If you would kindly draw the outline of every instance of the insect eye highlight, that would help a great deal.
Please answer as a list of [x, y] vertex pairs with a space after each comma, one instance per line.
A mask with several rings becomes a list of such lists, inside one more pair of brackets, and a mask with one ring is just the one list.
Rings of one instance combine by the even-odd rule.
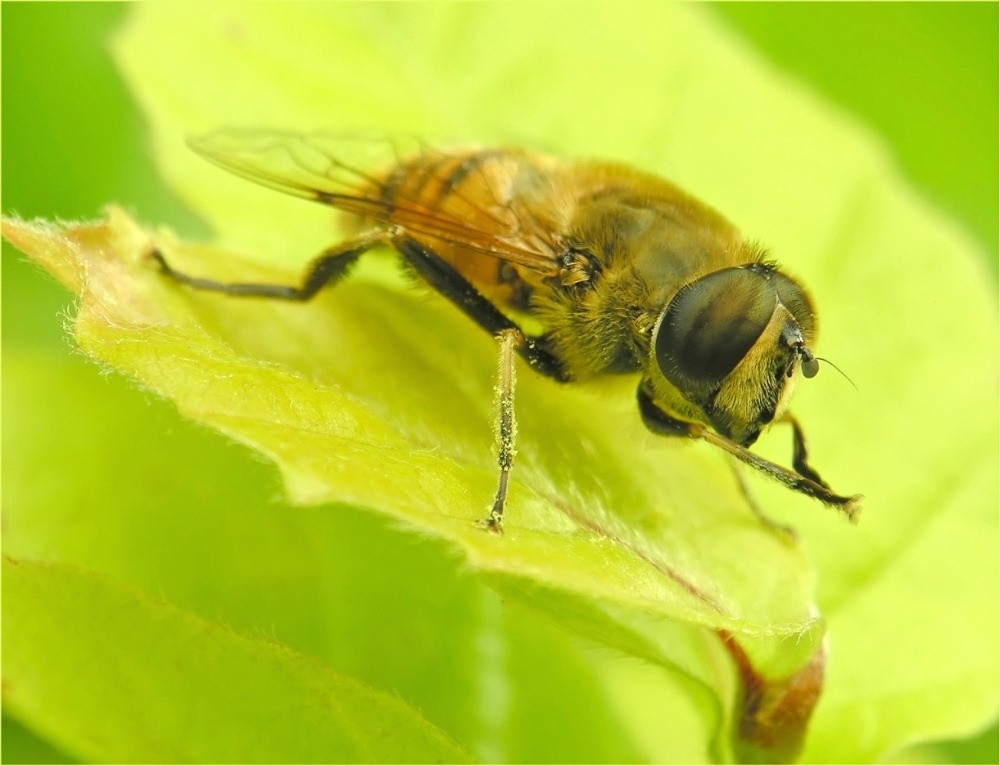
[[670, 302], [658, 327], [654, 343], [655, 358], [661, 372], [680, 391], [697, 399], [710, 395], [749, 352], [770, 321], [777, 304], [776, 293], [765, 277], [750, 270], [736, 267], [710, 274], [684, 286]]

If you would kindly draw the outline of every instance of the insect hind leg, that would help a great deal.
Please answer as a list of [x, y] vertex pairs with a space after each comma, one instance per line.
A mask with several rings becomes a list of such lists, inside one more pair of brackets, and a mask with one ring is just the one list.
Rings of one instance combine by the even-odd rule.
[[178, 282], [197, 289], [217, 292], [240, 297], [256, 297], [304, 302], [312, 298], [322, 287], [340, 280], [363, 253], [375, 247], [388, 244], [388, 236], [384, 230], [374, 230], [345, 241], [326, 250], [311, 263], [301, 284], [296, 286], [262, 283], [228, 283], [190, 275], [176, 270], [167, 262], [161, 251], [155, 248], [151, 254], [163, 273]]

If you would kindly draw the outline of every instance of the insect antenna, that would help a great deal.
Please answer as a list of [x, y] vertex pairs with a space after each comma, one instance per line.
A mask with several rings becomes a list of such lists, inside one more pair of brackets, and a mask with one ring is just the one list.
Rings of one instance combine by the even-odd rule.
[[855, 391], [859, 391], [858, 387], [851, 378], [838, 367], [838, 366], [828, 359], [821, 357], [816, 356], [816, 360], [819, 361], [824, 362], [832, 367], [843, 377], [848, 381], [855, 390]]

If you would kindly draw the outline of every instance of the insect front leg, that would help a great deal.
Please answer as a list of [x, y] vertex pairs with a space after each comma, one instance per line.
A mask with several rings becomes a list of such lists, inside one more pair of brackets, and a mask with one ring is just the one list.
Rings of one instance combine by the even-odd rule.
[[158, 263], [162, 272], [176, 281], [197, 289], [224, 293], [232, 296], [269, 298], [304, 302], [310, 299], [325, 285], [335, 283], [345, 275], [356, 260], [365, 252], [375, 247], [390, 243], [385, 230], [373, 230], [327, 249], [311, 263], [300, 286], [291, 286], [263, 283], [226, 283], [189, 275], [173, 269], [158, 249], [154, 250], [151, 255]]
[[[827, 486], [810, 478], [817, 475], [804, 462], [804, 442], [798, 441], [796, 450], [801, 450], [803, 458], [801, 464], [811, 475], [787, 469], [768, 460], [750, 451], [741, 445], [717, 433], [701, 423], [687, 423], [673, 418], [658, 407], [643, 383], [638, 392], [639, 407], [644, 423], [655, 433], [701, 439], [725, 451], [740, 461], [788, 487], [843, 512], [852, 521], [856, 521], [862, 495], [844, 496], [837, 495]], [[801, 431], [797, 438], [801, 439]]]
[[808, 463], [808, 453], [804, 433], [799, 423], [793, 416], [786, 412], [780, 418], [781, 422], [789, 423], [793, 430], [793, 468], [800, 474], [820, 485], [829, 488], [829, 486]]
[[[655, 403], [645, 385], [639, 388], [638, 397], [639, 409], [644, 423], [652, 432], [662, 435], [698, 438], [697, 425], [675, 419], [662, 411]], [[794, 540], [795, 534], [792, 529], [772, 520], [762, 511], [750, 492], [736, 465], [731, 463], [736, 481], [752, 512], [764, 525]]]
[[738, 465], [734, 461], [729, 461], [735, 480], [740, 491], [753, 513], [762, 524], [793, 542], [797, 542], [798, 534], [792, 527], [776, 521], [767, 515], [760, 506], [751, 491]]
[[638, 388], [637, 399], [641, 417], [647, 428], [654, 433], [665, 436], [694, 437], [692, 424], [672, 417], [657, 406], [647, 388], [646, 381]]
[[507, 493], [509, 476], [515, 453], [516, 423], [514, 410], [515, 368], [514, 352], [523, 340], [523, 336], [517, 330], [507, 329], [500, 332], [497, 337], [500, 347], [498, 377], [495, 389], [497, 455], [499, 472], [498, 484], [489, 515], [482, 523], [488, 530], [502, 534], [502, 519]]

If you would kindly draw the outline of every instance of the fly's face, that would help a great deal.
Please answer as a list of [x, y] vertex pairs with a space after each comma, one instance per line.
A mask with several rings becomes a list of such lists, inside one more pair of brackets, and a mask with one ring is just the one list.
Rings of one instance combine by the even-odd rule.
[[651, 365], [684, 401], [681, 411], [695, 409], [701, 419], [720, 434], [745, 447], [752, 444], [765, 426], [781, 415], [800, 372], [807, 378], [816, 374], [818, 364], [810, 349], [815, 337], [815, 319], [812, 305], [803, 288], [770, 264], [754, 263], [713, 272], [683, 286], [671, 299], [654, 328]]

